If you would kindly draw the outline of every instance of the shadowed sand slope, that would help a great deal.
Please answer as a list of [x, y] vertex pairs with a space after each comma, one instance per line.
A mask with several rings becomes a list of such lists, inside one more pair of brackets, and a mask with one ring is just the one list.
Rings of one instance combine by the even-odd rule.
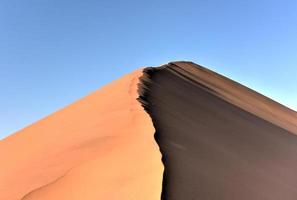
[[142, 70], [138, 70], [104, 87], [90, 95], [63, 109], [4, 139], [0, 141], [0, 200], [80, 200], [84, 199], [91, 200], [105, 199], [112, 200], [160, 200], [163, 170], [159, 149], [153, 137], [155, 131], [149, 116], [143, 109], [138, 101], [138, 87], [139, 78], [142, 74]]
[[160, 147], [165, 168], [163, 184], [162, 199], [173, 200], [297, 200], [297, 117], [295, 112], [241, 85], [193, 63], [187, 62], [175, 62], [156, 68], [147, 68], [142, 79], [142, 88], [140, 101], [152, 118], [156, 131], [155, 137]]

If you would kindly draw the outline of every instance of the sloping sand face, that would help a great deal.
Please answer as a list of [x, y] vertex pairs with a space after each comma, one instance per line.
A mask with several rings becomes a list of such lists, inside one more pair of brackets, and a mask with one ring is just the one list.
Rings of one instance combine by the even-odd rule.
[[193, 63], [185, 62], [175, 62], [156, 68], [148, 68], [136, 71], [106, 86], [86, 97], [24, 129], [0, 141], [0, 199], [7, 200], [96, 200], [100, 199], [117, 200], [199, 200], [297, 200], [297, 113], [237, 83]]
[[162, 152], [165, 169], [163, 186], [162, 199], [167, 200], [291, 200], [297, 200], [297, 117], [296, 113], [275, 102], [232, 81], [192, 63], [184, 62], [176, 62], [157, 68], [146, 68], [146, 76], [142, 78], [143, 87], [141, 101], [153, 120], [156, 131], [156, 139]]
[[153, 136], [155, 132], [150, 117], [143, 109], [138, 101], [138, 87], [139, 78], [142, 74], [142, 70], [138, 70], [104, 87], [90, 95], [63, 109], [14, 134], [0, 142], [0, 200], [51, 200], [55, 199], [72, 200], [92, 199], [125, 200], [159, 200], [161, 193], [163, 170], [159, 148], [155, 141]]

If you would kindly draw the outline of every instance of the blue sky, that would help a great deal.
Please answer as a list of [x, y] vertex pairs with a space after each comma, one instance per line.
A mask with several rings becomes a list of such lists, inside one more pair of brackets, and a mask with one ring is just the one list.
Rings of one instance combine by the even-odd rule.
[[190, 60], [201, 64], [260, 92], [292, 108], [297, 109], [297, 2], [293, 0], [208, 0], [202, 1], [196, 0], [190, 1], [158, 0], [142, 1], [86, 0], [82, 1], [72, 0], [0, 0], [0, 138], [10, 134], [84, 96], [113, 80], [142, 66], [153, 66], [176, 60]]

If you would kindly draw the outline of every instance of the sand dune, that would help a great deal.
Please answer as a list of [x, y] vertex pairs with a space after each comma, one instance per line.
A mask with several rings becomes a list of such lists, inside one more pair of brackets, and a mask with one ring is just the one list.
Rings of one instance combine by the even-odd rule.
[[297, 175], [296, 171], [297, 165], [297, 117], [295, 112], [241, 85], [193, 63], [185, 62], [173, 62], [158, 68], [149, 68], [145, 70], [145, 76], [142, 80], [143, 87], [141, 101], [152, 118], [156, 129], [156, 139], [162, 152], [165, 168], [162, 199], [175, 200], [193, 199], [198, 200], [281, 200], [297, 200]]
[[160, 67], [140, 69], [102, 88], [86, 97], [0, 141], [0, 200], [96, 200], [100, 199], [109, 200], [270, 200], [297, 200], [297, 113], [266, 97], [210, 70], [190, 62], [173, 62]]
[[136, 99], [138, 95], [137, 90], [138, 79], [142, 74], [142, 70], [138, 70], [104, 87], [90, 95], [59, 111], [8, 137], [0, 142], [0, 200], [53, 200], [112, 199], [137, 200], [141, 199], [152, 200], [160, 199], [163, 168], [160, 151], [153, 137], [155, 131], [148, 115]]

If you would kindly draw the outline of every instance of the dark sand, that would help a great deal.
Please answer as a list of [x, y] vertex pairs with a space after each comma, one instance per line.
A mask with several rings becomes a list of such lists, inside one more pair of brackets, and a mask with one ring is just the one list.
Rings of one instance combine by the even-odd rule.
[[146, 68], [145, 75], [142, 80], [140, 101], [152, 118], [156, 130], [155, 137], [160, 147], [165, 168], [163, 183], [162, 200], [173, 200], [297, 200], [297, 158], [296, 113], [281, 105], [261, 95], [227, 79], [202, 68], [192, 63], [176, 62], [157, 68]]

